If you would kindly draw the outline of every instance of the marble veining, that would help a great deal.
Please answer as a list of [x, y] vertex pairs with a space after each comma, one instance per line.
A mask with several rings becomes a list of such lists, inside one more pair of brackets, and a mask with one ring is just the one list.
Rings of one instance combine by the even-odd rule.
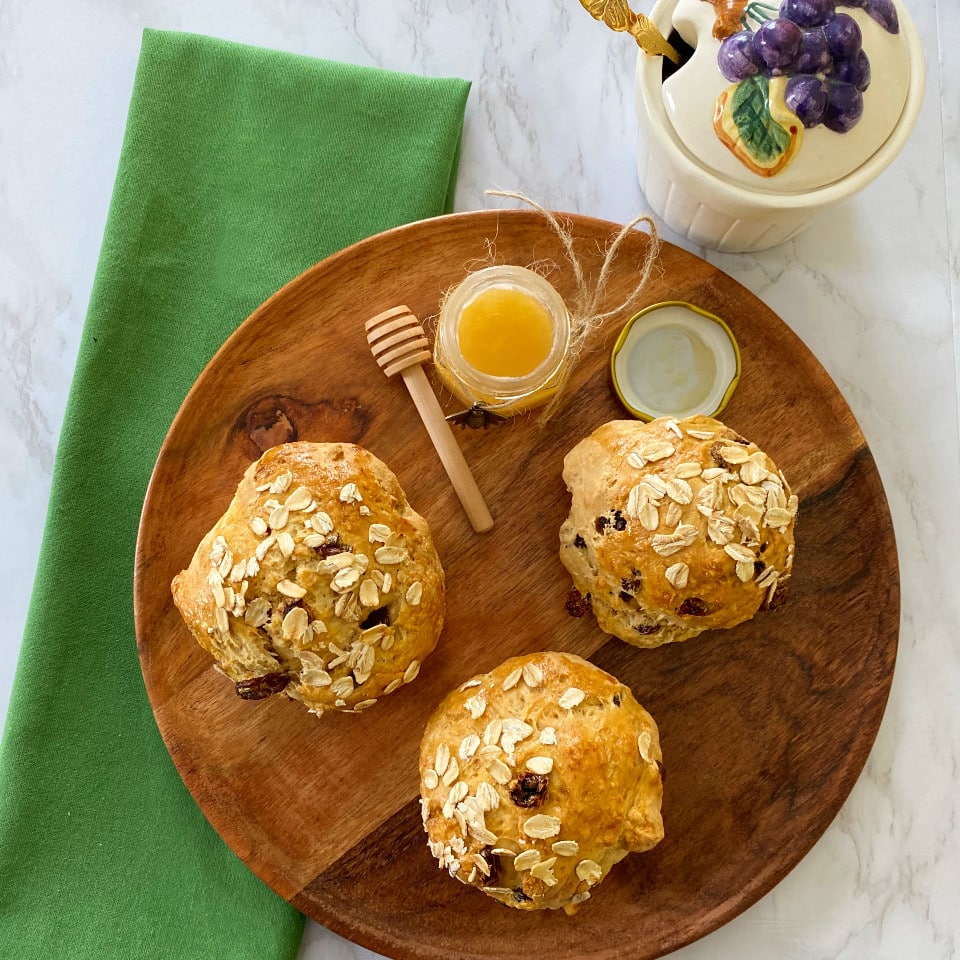
[[[142, 28], [181, 29], [363, 65], [472, 79], [456, 200], [458, 211], [505, 204], [483, 195], [491, 187], [521, 191], [552, 207], [624, 222], [645, 208], [636, 175], [632, 40], [596, 24], [575, 0], [408, 0], [349, 0], [343, 3], [144, 0], [121, 6], [97, 0], [0, 3], [0, 472], [6, 516], [0, 575], [5, 587], [0, 643], [0, 717], [7, 706], [43, 526], [54, 456], [114, 177]], [[673, 955], [685, 959], [796, 960], [947, 960], [960, 954], [960, 646], [956, 639], [960, 600], [955, 587], [960, 521], [952, 506], [960, 480], [955, 359], [960, 281], [960, 21], [952, 0], [906, 0], [927, 52], [927, 95], [916, 130], [905, 151], [873, 185], [783, 246], [757, 255], [705, 255], [769, 304], [805, 341], [841, 388], [863, 428], [883, 478], [898, 541], [902, 595], [901, 646], [888, 708], [866, 768], [834, 823], [799, 865], [770, 893], [733, 922]], [[300, 960], [348, 960], [376, 956], [309, 922]]]

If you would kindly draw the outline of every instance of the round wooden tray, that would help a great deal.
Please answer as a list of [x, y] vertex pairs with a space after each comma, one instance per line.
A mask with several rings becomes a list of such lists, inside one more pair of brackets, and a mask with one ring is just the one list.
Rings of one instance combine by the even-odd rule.
[[[190, 391], [162, 447], [145, 503], [136, 558], [135, 613], [142, 670], [157, 723], [184, 781], [215, 828], [257, 875], [302, 911], [361, 945], [398, 958], [654, 958], [696, 939], [738, 914], [776, 884], [807, 852], [838, 811], [866, 760], [886, 703], [897, 647], [899, 591], [895, 542], [882, 485], [861, 432], [835, 385], [801, 341], [756, 297], [705, 261], [665, 243], [660, 277], [651, 283], [640, 306], [663, 300], [687, 300], [727, 320], [742, 347], [743, 377], [723, 419], [772, 455], [801, 498], [796, 562], [787, 605], [731, 630], [646, 652], [601, 634], [592, 618], [572, 620], [563, 609], [570, 580], [558, 559], [558, 530], [569, 506], [560, 470], [565, 452], [600, 423], [625, 416], [608, 381], [609, 350], [622, 323], [614, 322], [583, 357], [564, 407], [543, 431], [530, 418], [456, 435], [497, 522], [488, 535], [472, 532], [402, 384], [381, 374], [362, 335], [366, 318], [402, 302], [424, 319], [436, 314], [441, 293], [487, 259], [490, 237], [499, 263], [557, 263], [550, 279], [567, 298], [574, 288], [559, 245], [538, 214], [489, 210], [434, 219], [380, 234], [317, 264], [264, 303], [222, 347]], [[442, 639], [416, 680], [362, 715], [315, 718], [287, 698], [243, 702], [190, 637], [171, 601], [169, 583], [228, 503], [245, 467], [270, 445], [297, 438], [361, 443], [393, 467], [415, 508], [428, 519], [447, 574], [448, 616]], [[630, 685], [660, 726], [667, 775], [663, 805], [666, 839], [651, 852], [624, 860], [577, 915], [512, 911], [449, 878], [429, 855], [419, 816], [417, 754], [425, 719], [450, 688], [514, 655], [540, 649], [568, 650], [586, 657]], [[571, 215], [579, 254], [594, 277], [614, 224]], [[624, 244], [606, 299], [618, 304], [630, 288], [647, 239], [638, 233]]]

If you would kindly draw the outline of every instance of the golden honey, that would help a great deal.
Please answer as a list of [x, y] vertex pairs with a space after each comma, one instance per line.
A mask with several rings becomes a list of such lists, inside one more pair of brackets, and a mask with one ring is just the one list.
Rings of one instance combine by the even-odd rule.
[[523, 377], [538, 368], [548, 357], [553, 337], [553, 323], [548, 312], [536, 298], [518, 289], [509, 287], [493, 287], [482, 292], [464, 307], [459, 320], [457, 335], [460, 351], [466, 363], [482, 373], [498, 377]]
[[468, 406], [479, 405], [505, 416], [548, 402], [563, 376], [570, 336], [570, 318], [562, 299], [549, 283], [537, 273], [517, 266], [498, 266], [471, 273], [446, 299], [441, 310], [433, 354], [438, 372], [448, 387]]

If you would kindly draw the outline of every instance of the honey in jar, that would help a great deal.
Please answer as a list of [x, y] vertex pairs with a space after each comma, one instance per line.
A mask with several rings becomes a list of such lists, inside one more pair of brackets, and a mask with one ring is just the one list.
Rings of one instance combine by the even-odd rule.
[[478, 404], [501, 415], [513, 414], [547, 402], [559, 384], [567, 356], [570, 334], [570, 319], [559, 293], [541, 275], [520, 266], [497, 266], [471, 273], [446, 299], [441, 310], [434, 352], [437, 369], [447, 386], [468, 405]]

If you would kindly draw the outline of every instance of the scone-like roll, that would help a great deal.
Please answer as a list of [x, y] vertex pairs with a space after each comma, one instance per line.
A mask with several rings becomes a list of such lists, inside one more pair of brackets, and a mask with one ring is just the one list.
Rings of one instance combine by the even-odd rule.
[[698, 416], [681, 420], [662, 418], [646, 424], [635, 420], [607, 422], [573, 448], [565, 458], [563, 476], [572, 497], [571, 511], [560, 532], [560, 558], [575, 582], [567, 608], [576, 617], [591, 607], [602, 630], [639, 647], [649, 647], [687, 639], [709, 629], [732, 627], [783, 601], [794, 557], [794, 525], [799, 501], [772, 460], [758, 447], [715, 419]]
[[375, 455], [353, 444], [294, 442], [272, 448], [248, 468], [227, 511], [200, 543], [188, 568], [173, 579], [172, 590], [175, 603], [195, 638], [212, 656], [243, 698], [260, 699], [282, 691], [318, 715], [328, 710], [361, 711], [417, 676], [421, 663], [437, 643], [444, 619], [445, 580], [426, 521], [410, 507], [395, 475]]
[[489, 673], [471, 679], [445, 698], [429, 721], [422, 740], [420, 758], [422, 814], [431, 852], [450, 875], [518, 909], [563, 908], [571, 914], [625, 854], [651, 849], [663, 838], [661, 756], [657, 725], [620, 681], [577, 656], [552, 651], [510, 659]]

